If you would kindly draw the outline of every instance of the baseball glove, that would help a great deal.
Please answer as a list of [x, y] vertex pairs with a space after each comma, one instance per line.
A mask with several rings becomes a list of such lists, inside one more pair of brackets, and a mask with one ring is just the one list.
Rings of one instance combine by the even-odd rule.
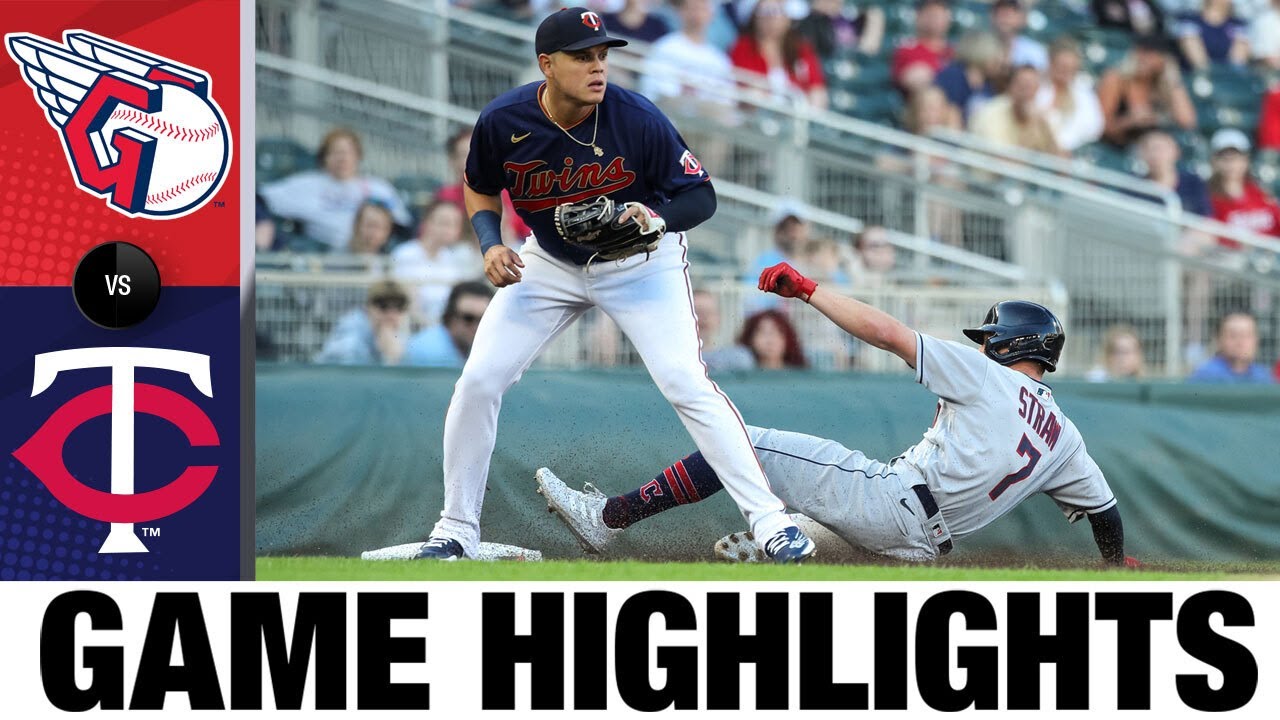
[[560, 235], [567, 243], [591, 251], [594, 259], [617, 260], [643, 252], [653, 252], [665, 231], [665, 222], [648, 208], [644, 208], [648, 221], [643, 226], [636, 218], [620, 223], [619, 219], [633, 203], [617, 204], [606, 196], [600, 196], [589, 202], [563, 204], [556, 207], [554, 213], [555, 226]]

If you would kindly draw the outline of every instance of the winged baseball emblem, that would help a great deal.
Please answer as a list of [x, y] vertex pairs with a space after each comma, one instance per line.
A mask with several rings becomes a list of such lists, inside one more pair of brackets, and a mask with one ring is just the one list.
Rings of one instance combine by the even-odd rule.
[[166, 219], [187, 215], [205, 204], [222, 185], [232, 153], [226, 116], [211, 96], [211, 79], [208, 73], [83, 30], [64, 31], [64, 45], [26, 32], [5, 34], [5, 44], [59, 136], [79, 188], [108, 200], [108, 206], [126, 215]]

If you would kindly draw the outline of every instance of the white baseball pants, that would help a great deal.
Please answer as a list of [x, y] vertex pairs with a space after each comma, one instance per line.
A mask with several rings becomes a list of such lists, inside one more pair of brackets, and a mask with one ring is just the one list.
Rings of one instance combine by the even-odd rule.
[[926, 484], [923, 478], [914, 468], [900, 461], [891, 465], [869, 458], [834, 441], [804, 434], [750, 426], [748, 430], [757, 454], [770, 478], [773, 490], [788, 507], [813, 519], [853, 545], [884, 556], [913, 561], [931, 561], [939, 556], [939, 546], [951, 537], [939, 511], [929, 516], [914, 486]]
[[522, 282], [498, 290], [482, 319], [469, 357], [454, 390], [444, 427], [444, 509], [431, 535], [453, 538], [461, 544], [467, 557], [474, 557], [480, 541], [480, 518], [502, 397], [550, 342], [592, 305], [599, 306], [629, 338], [658, 386], [758, 537], [765, 539], [794, 524], [784, 511], [784, 503], [773, 494], [737, 408], [708, 376], [702, 360], [686, 260], [687, 248], [684, 233], [669, 233], [651, 255], [638, 254], [620, 261], [596, 261], [585, 267], [558, 260], [539, 248], [531, 237], [520, 254], [525, 265]]

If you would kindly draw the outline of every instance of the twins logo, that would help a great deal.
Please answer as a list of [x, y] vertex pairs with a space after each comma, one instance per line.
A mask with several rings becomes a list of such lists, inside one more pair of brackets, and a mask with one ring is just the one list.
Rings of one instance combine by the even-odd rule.
[[211, 97], [211, 78], [204, 72], [82, 30], [64, 31], [65, 46], [28, 33], [6, 34], [6, 46], [41, 104], [46, 108], [48, 121], [58, 134], [79, 188], [96, 196], [108, 198], [108, 206], [127, 216], [169, 220], [192, 213], [210, 200], [225, 179], [232, 148], [225, 115]]
[[[186, 374], [201, 393], [212, 398], [210, 356], [183, 351], [129, 347], [98, 347], [53, 352], [36, 355], [32, 398], [50, 387], [59, 372], [79, 369], [109, 367], [112, 371], [112, 385], [91, 389], [64, 403], [13, 455], [43, 482], [54, 497], [72, 511], [112, 525], [99, 554], [149, 552], [133, 530], [133, 523], [152, 521], [172, 515], [193, 503], [210, 487], [218, 466], [188, 466], [177, 479], [155, 490], [134, 494], [134, 411], [154, 415], [172, 422], [194, 447], [218, 446], [219, 437], [211, 419], [193, 402], [170, 389], [134, 382], [135, 368], [158, 368]], [[108, 493], [87, 486], [72, 476], [63, 459], [64, 446], [70, 434], [87, 421], [103, 415], [111, 415], [111, 489]]]

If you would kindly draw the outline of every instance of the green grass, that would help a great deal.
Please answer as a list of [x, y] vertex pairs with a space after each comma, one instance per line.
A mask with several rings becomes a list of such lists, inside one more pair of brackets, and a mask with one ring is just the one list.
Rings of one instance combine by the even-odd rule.
[[371, 562], [353, 558], [313, 557], [260, 557], [256, 561], [257, 579], [267, 581], [640, 581], [656, 582], [695, 581], [991, 581], [1268, 580], [1280, 579], [1280, 563], [1216, 565], [1205, 563], [1150, 566], [1139, 571], [1088, 568], [994, 567], [971, 565], [820, 565], [789, 566], [623, 561], [468, 562], [440, 563], [417, 561]]

